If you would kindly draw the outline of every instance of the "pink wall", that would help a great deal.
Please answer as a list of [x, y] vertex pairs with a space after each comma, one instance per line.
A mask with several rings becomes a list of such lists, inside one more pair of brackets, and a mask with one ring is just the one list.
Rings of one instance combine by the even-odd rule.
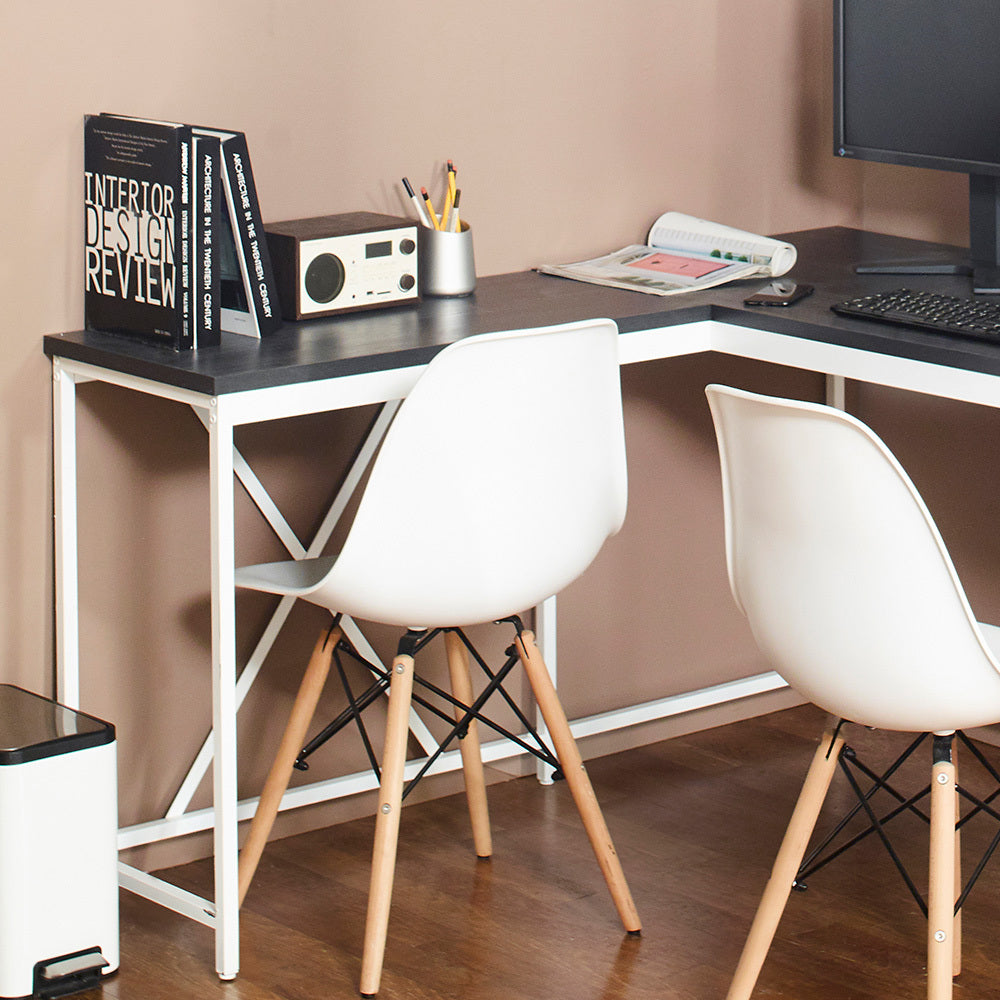
[[[955, 179], [836, 161], [830, 153], [830, 17], [827, 0], [680, 0], [624, 5], [575, 0], [358, 4], [253, 0], [146, 5], [110, 0], [59, 9], [18, 0], [6, 5], [0, 56], [6, 122], [0, 207], [5, 237], [0, 282], [4, 311], [0, 395], [3, 530], [0, 534], [0, 679], [51, 692], [52, 614], [49, 367], [39, 347], [42, 334], [82, 326], [82, 117], [101, 109], [233, 127], [248, 133], [265, 221], [352, 210], [402, 212], [402, 174], [440, 193], [444, 160], [459, 164], [464, 217], [473, 225], [481, 275], [589, 255], [644, 238], [651, 220], [669, 207], [766, 233], [845, 223], [960, 240], [965, 226]], [[122, 812], [124, 821], [146, 818], [169, 799], [182, 762], [194, 755], [207, 717], [206, 443], [192, 414], [179, 407], [93, 386], [80, 392], [84, 706], [117, 722], [123, 743]], [[821, 381], [800, 373], [697, 359], [626, 374], [633, 499], [628, 528], [563, 602], [563, 691], [571, 715], [762, 669], [726, 593], [720, 531], [716, 458], [700, 387], [723, 371], [746, 384], [817, 396]], [[246, 431], [240, 444], [260, 461], [265, 482], [291, 506], [293, 525], [307, 533], [348, 456], [365, 415], [347, 414]], [[252, 752], [276, 733], [319, 618], [302, 607], [242, 721], [247, 744], [245, 792], [257, 787], [264, 754]], [[247, 561], [281, 554], [240, 498], [239, 555]], [[632, 614], [616, 613], [592, 650], [581, 640], [608, 589], [635, 596]], [[267, 602], [249, 598], [240, 604], [240, 643], [245, 653]]]

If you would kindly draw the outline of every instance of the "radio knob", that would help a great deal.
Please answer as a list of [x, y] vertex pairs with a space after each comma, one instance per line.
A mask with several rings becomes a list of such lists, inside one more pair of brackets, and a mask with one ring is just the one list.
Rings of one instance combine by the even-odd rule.
[[402, 291], [411, 291], [415, 285], [415, 279], [413, 275], [405, 272], [399, 279], [399, 286]]
[[400, 252], [405, 255], [412, 254], [416, 248], [415, 241], [406, 237], [405, 239], [401, 240], [399, 246]]

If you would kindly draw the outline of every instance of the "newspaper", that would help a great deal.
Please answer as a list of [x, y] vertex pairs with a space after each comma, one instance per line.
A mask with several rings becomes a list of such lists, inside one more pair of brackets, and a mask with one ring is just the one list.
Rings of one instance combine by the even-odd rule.
[[792, 245], [676, 212], [667, 212], [659, 217], [653, 225], [645, 245], [633, 245], [598, 258], [560, 265], [544, 265], [537, 268], [539, 272], [607, 286], [659, 295], [667, 295], [708, 288], [734, 280], [762, 276], [779, 276], [791, 270], [798, 254]]

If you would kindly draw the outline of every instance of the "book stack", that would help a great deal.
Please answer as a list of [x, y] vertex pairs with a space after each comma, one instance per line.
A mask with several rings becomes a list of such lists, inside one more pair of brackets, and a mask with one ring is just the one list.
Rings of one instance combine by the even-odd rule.
[[179, 351], [220, 345], [222, 331], [261, 338], [281, 327], [281, 312], [246, 140], [244, 133], [102, 113], [85, 118], [84, 135], [85, 179], [85, 320], [87, 329], [103, 330], [149, 340]]

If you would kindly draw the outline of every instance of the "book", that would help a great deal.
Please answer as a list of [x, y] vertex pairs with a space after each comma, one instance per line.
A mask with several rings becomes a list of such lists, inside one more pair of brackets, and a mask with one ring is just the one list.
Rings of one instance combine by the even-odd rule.
[[194, 347], [218, 346], [221, 341], [221, 283], [218, 252], [222, 223], [221, 180], [221, 145], [218, 137], [195, 134], [192, 139], [193, 185], [193, 206], [192, 261], [194, 280], [193, 337]]
[[179, 351], [188, 349], [193, 345], [190, 243], [192, 230], [190, 181], [191, 131], [187, 125], [103, 114], [86, 116], [84, 127], [85, 245], [85, 327], [126, 334], [160, 343]]
[[221, 181], [222, 201], [227, 210], [221, 213], [221, 238], [217, 243], [221, 290], [221, 329], [258, 338], [274, 333], [282, 324], [281, 311], [245, 134], [240, 132], [194, 127], [193, 135], [215, 137], [220, 141], [222, 158]]
[[666, 212], [654, 222], [645, 245], [631, 245], [601, 257], [568, 264], [539, 266], [536, 271], [601, 285], [659, 295], [668, 295], [709, 288], [734, 280], [762, 276], [777, 277], [793, 268], [797, 255], [795, 247], [790, 244], [693, 217], [679, 212]]

